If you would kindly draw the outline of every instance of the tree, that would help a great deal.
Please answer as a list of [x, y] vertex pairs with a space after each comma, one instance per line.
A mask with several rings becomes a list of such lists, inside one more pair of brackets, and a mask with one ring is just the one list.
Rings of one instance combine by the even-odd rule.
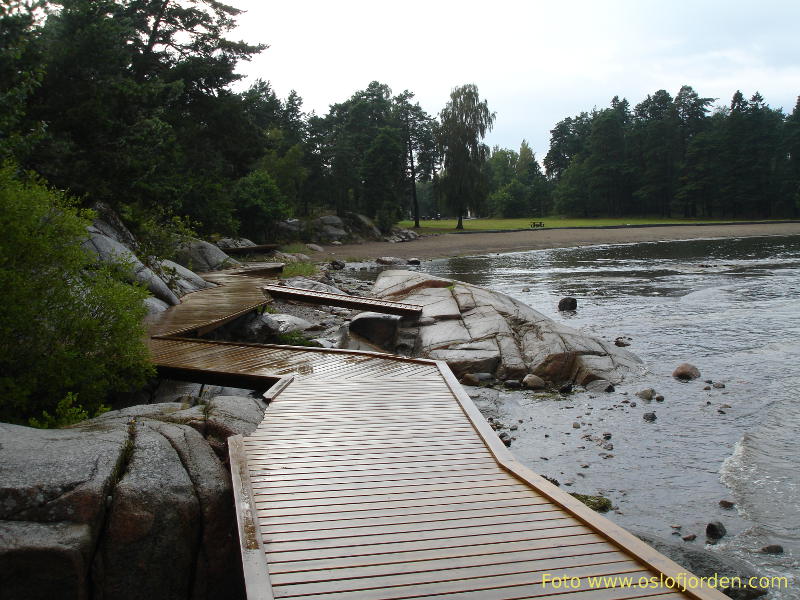
[[4, 233], [0, 240], [0, 285], [4, 291], [5, 308], [0, 315], [0, 337], [11, 342], [0, 345], [0, 420], [25, 423], [30, 418], [58, 412], [59, 404], [76, 403], [72, 409], [93, 415], [104, 409], [102, 404], [110, 392], [130, 390], [142, 384], [153, 372], [143, 340], [144, 331], [141, 323], [146, 311], [142, 301], [147, 295], [146, 289], [129, 285], [123, 281], [127, 273], [125, 266], [112, 267], [94, 264], [95, 259], [83, 247], [90, 213], [76, 210], [64, 194], [50, 190], [38, 180], [20, 181], [11, 165], [0, 168], [0, 225]]
[[[394, 99], [397, 117], [403, 137], [407, 162], [406, 166], [412, 197], [412, 202], [415, 227], [419, 229], [419, 203], [417, 195], [417, 183], [427, 181], [431, 178], [436, 160], [435, 127], [435, 121], [416, 103], [412, 105], [410, 101], [414, 95], [411, 91], [406, 90]], [[415, 167], [415, 156], [417, 165]]]
[[489, 154], [488, 147], [480, 141], [492, 127], [495, 119], [495, 114], [489, 110], [486, 100], [480, 101], [477, 85], [467, 84], [452, 90], [450, 99], [440, 114], [440, 134], [439, 141], [442, 153], [444, 170], [442, 180], [442, 186], [447, 202], [458, 215], [457, 229], [463, 229], [463, 215], [467, 209], [477, 207], [485, 196], [485, 186], [483, 166]]

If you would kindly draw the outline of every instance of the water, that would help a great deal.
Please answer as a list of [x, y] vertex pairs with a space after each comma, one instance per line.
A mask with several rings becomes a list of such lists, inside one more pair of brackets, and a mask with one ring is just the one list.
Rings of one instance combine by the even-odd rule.
[[[614, 394], [575, 394], [561, 400], [528, 392], [504, 392], [497, 403], [481, 406], [484, 412], [518, 427], [512, 449], [518, 459], [539, 473], [558, 479], [566, 490], [609, 496], [617, 508], [608, 516], [631, 530], [670, 537], [676, 524], [682, 535], [697, 533], [696, 546], [704, 543], [706, 522], [722, 520], [729, 533], [713, 550], [741, 557], [765, 574], [790, 576], [790, 589], [770, 592], [773, 599], [800, 599], [800, 455], [797, 438], [800, 423], [800, 236], [630, 244], [536, 251], [430, 261], [422, 265], [423, 271], [500, 290], [552, 317], [607, 341], [623, 335], [632, 339], [630, 349], [645, 361], [649, 373], [619, 386]], [[671, 378], [671, 371], [681, 362], [692, 362], [703, 372], [700, 380], [682, 384]], [[578, 312], [566, 317], [557, 312], [558, 299], [568, 295], [578, 298]], [[634, 393], [649, 386], [667, 398], [664, 403], [641, 401]], [[773, 542], [784, 546], [784, 555], [764, 555], [758, 549]], [[704, 390], [704, 379], [726, 384], [724, 389]], [[647, 424], [641, 416], [654, 410], [658, 421]], [[734, 510], [720, 508], [721, 498], [736, 502]], [[601, 440], [605, 432], [613, 434], [610, 441]]]

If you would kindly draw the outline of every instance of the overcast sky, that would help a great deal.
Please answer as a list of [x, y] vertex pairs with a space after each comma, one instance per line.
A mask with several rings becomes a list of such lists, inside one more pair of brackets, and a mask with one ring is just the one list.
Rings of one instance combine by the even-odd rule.
[[228, 0], [229, 4], [248, 11], [238, 18], [239, 26], [231, 37], [271, 45], [259, 57], [238, 67], [250, 80], [259, 77], [269, 81], [282, 99], [294, 88], [304, 100], [304, 110], [325, 114], [330, 104], [343, 101], [375, 79], [390, 86], [395, 94], [408, 89], [431, 115], [440, 113], [453, 87], [474, 82], [497, 116], [494, 129], [486, 138], [487, 144], [517, 149], [522, 139], [527, 139], [541, 162], [549, 147], [549, 132], [559, 120], [587, 109], [607, 107], [614, 94], [628, 98], [632, 106], [660, 88], [675, 95], [683, 84], [692, 85], [701, 96], [718, 98], [717, 104], [727, 104], [736, 88], [749, 97], [758, 90], [770, 106], [791, 112], [800, 93], [800, 1], [681, 0], [485, 1], [308, 1]]

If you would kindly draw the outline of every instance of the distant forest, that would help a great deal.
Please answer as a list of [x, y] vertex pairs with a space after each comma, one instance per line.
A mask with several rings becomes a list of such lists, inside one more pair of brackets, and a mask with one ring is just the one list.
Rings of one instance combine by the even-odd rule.
[[496, 118], [473, 84], [455, 88], [439, 115], [426, 114], [409, 90], [398, 94], [377, 81], [330, 107], [326, 115], [305, 114], [298, 92], [279, 98], [266, 79], [234, 92], [237, 65], [266, 48], [227, 39], [240, 11], [211, 0], [66, 0], [59, 2], [13, 0], [0, 6], [0, 157], [91, 204], [100, 200], [117, 209], [136, 230], [189, 225], [204, 234], [239, 234], [258, 240], [270, 239], [276, 220], [332, 212], [356, 211], [372, 216], [385, 231], [400, 219], [416, 215], [530, 217], [558, 214], [567, 216], [796, 217], [800, 208], [800, 100], [790, 115], [769, 107], [757, 92], [748, 100], [737, 90], [728, 106], [713, 108], [716, 99], [700, 97], [689, 85], [673, 96], [661, 89], [632, 108], [627, 100], [614, 97], [610, 106], [560, 120], [551, 131], [551, 145], [541, 165], [525, 140], [518, 149], [489, 148], [482, 142]]

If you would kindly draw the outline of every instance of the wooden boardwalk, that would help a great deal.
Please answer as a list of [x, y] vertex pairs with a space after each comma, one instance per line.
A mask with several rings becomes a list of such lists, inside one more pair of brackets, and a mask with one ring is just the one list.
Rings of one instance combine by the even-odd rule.
[[[151, 323], [153, 360], [156, 364], [198, 376], [221, 373], [276, 384], [264, 395], [271, 401], [262, 423], [250, 436], [229, 438], [230, 458], [248, 599], [296, 598], [300, 600], [394, 600], [404, 598], [498, 600], [551, 597], [555, 600], [611, 600], [633, 598], [722, 600], [727, 597], [708, 587], [680, 592], [661, 583], [661, 578], [688, 575], [682, 568], [517, 462], [485, 421], [444, 363], [362, 352], [215, 342], [179, 337], [209, 328], [258, 303], [262, 280], [232, 276], [224, 287], [198, 292]], [[590, 583], [590, 577], [631, 577], [634, 585], [614, 586], [611, 579]], [[545, 578], [571, 577], [569, 586], [556, 587]]]
[[263, 288], [271, 297], [293, 300], [308, 303], [326, 305], [405, 316], [419, 316], [423, 309], [423, 306], [404, 303], [332, 293], [315, 291], [285, 286], [267, 285]]

